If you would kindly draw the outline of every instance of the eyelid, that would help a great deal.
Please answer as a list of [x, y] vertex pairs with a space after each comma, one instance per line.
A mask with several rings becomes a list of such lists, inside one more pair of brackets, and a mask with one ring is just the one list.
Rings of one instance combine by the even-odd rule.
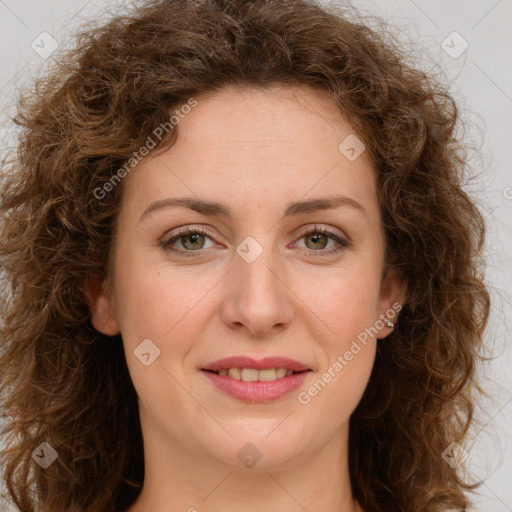
[[[159, 244], [165, 249], [171, 241], [175, 241], [184, 236], [191, 233], [198, 233], [206, 236], [214, 240], [216, 235], [213, 231], [203, 226], [188, 225], [177, 228], [164, 236]], [[185, 252], [193, 252], [200, 253], [203, 249], [196, 251], [182, 251]], [[179, 250], [175, 252], [179, 252]]]
[[[317, 233], [326, 235], [330, 240], [334, 240], [338, 245], [337, 247], [328, 249], [316, 250], [299, 247], [302, 252], [306, 251], [310, 255], [317, 257], [327, 257], [341, 252], [352, 245], [351, 239], [343, 233], [337, 233], [336, 228], [320, 226], [316, 224], [312, 225], [307, 225], [299, 229], [298, 235], [295, 239], [295, 243], [308, 234]], [[184, 255], [187, 257], [202, 256], [205, 251], [209, 251], [212, 248], [201, 249], [194, 251], [179, 249], [171, 249], [171, 242], [175, 242], [182, 237], [192, 233], [203, 235], [215, 241], [216, 235], [209, 229], [203, 226], [186, 225], [175, 229], [168, 235], [163, 237], [159, 244], [164, 250], [172, 252], [178, 255]]]
[[350, 238], [338, 229], [330, 226], [325, 226], [317, 224], [309, 224], [299, 229], [299, 238], [303, 236], [312, 232], [318, 232], [322, 233], [323, 232], [327, 234], [332, 235], [344, 240], [347, 244], [353, 242]]
[[298, 248], [302, 252], [306, 251], [308, 255], [317, 258], [327, 258], [331, 256], [337, 256], [352, 246], [352, 240], [344, 234], [336, 232], [335, 228], [320, 226], [314, 224], [313, 226], [309, 225], [301, 230], [298, 237], [294, 243], [301, 239], [305, 236], [314, 233], [318, 233], [323, 234], [331, 240], [334, 240], [337, 244], [337, 246], [329, 249], [325, 249], [316, 251], [311, 249], [303, 248], [302, 247]]

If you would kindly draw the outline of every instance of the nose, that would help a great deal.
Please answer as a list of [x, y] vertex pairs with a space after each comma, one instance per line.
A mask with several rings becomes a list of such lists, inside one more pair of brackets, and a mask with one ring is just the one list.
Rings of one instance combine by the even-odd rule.
[[222, 320], [229, 328], [241, 331], [245, 330], [251, 335], [260, 337], [267, 336], [284, 329], [289, 325], [293, 318], [292, 291], [286, 281], [285, 273], [277, 258], [273, 258], [270, 250], [264, 250], [255, 260], [249, 263], [242, 258], [237, 256], [234, 263], [235, 267], [229, 274], [228, 290], [221, 309]]

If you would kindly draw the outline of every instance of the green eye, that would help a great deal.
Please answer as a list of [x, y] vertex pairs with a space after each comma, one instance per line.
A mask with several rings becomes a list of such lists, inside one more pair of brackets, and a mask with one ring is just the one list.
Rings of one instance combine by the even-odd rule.
[[[204, 254], [202, 253], [212, 247], [205, 247], [206, 239], [213, 240], [213, 234], [208, 231], [201, 228], [184, 228], [161, 244], [164, 249], [186, 257], [196, 257]], [[299, 239], [304, 239], [306, 247], [299, 247], [308, 251], [311, 256], [318, 257], [324, 257], [336, 254], [350, 246], [349, 242], [341, 238], [335, 233], [327, 229], [315, 226], [302, 233]], [[330, 241], [337, 242], [337, 246], [326, 249]], [[181, 248], [174, 245], [178, 242], [181, 244]]]

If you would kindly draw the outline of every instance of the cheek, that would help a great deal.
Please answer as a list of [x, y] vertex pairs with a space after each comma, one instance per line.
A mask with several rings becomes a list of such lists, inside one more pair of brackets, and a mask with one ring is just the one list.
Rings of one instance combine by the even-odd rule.
[[316, 382], [298, 399], [303, 405], [312, 404], [320, 410], [334, 406], [340, 415], [336, 420], [346, 419], [357, 405], [367, 385], [373, 366], [377, 341], [372, 330], [378, 318], [378, 302], [380, 287], [380, 278], [376, 271], [356, 272], [351, 267], [316, 283], [321, 285], [322, 293], [316, 293], [309, 296], [308, 305], [313, 312], [317, 312], [321, 321], [328, 329], [321, 327], [312, 335], [322, 352], [322, 359]]
[[347, 350], [337, 352], [335, 356], [311, 384], [300, 393], [298, 400], [305, 412], [309, 413], [313, 423], [320, 417], [324, 418], [322, 428], [326, 430], [329, 434], [337, 429], [348, 420], [360, 401], [369, 381], [375, 357], [376, 341], [370, 341], [365, 345], [360, 343], [348, 346]]
[[323, 302], [318, 296], [312, 309], [320, 311], [321, 320], [328, 326], [330, 330], [322, 329], [323, 334], [313, 335], [322, 353], [321, 364], [315, 379], [310, 386], [304, 389], [298, 397], [299, 403], [311, 414], [311, 418], [321, 416], [325, 418], [324, 429], [328, 435], [348, 419], [358, 404], [367, 386], [374, 364], [377, 341], [371, 330], [377, 319], [377, 286], [375, 279], [351, 278], [331, 280]]
[[[142, 407], [152, 411], [164, 426], [169, 408], [183, 410], [194, 409], [194, 403], [188, 394], [182, 391], [183, 375], [182, 368], [188, 352], [201, 334], [200, 322], [194, 322], [197, 317], [198, 302], [205, 292], [188, 279], [174, 280], [164, 278], [156, 271], [141, 277], [135, 277], [128, 281], [128, 287], [119, 290], [120, 299], [118, 303], [123, 327], [123, 344], [130, 375]], [[133, 276], [143, 276], [143, 272], [137, 272]], [[143, 342], [147, 348], [140, 351]], [[144, 355], [149, 352], [149, 357]]]
[[[159, 384], [172, 379], [167, 371], [173, 371], [170, 362], [170, 357], [181, 358], [188, 349], [186, 332], [188, 313], [190, 309], [188, 297], [192, 292], [185, 287], [178, 289], [175, 283], [170, 284], [155, 272], [147, 273], [141, 266], [137, 269], [127, 266], [123, 272], [118, 272], [119, 282], [116, 295], [116, 313], [121, 327], [124, 350], [127, 363], [132, 380], [139, 396], [143, 401], [152, 394], [158, 393]], [[170, 345], [172, 339], [172, 351]]]
[[301, 278], [303, 288], [302, 295], [307, 297], [307, 305], [329, 329], [322, 329], [340, 349], [361, 332], [373, 325], [378, 318], [378, 312], [380, 289], [380, 276], [369, 267], [359, 272], [351, 266], [323, 276], [318, 274], [307, 279]]
[[139, 339], [149, 338], [153, 337], [163, 343], [171, 337], [176, 338], [175, 332], [187, 326], [190, 330], [189, 316], [196, 309], [201, 307], [201, 300], [205, 299], [205, 291], [213, 286], [214, 280], [209, 284], [210, 277], [206, 275], [196, 275], [188, 269], [177, 269], [173, 272], [163, 269], [145, 267], [143, 262], [136, 262], [126, 267], [123, 273], [119, 272], [119, 283], [116, 301], [116, 307], [120, 322], [125, 328], [133, 342]]

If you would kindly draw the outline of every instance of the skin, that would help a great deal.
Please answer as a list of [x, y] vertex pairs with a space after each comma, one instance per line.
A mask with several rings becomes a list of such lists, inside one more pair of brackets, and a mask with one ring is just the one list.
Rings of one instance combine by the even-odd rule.
[[[121, 333], [130, 374], [138, 394], [144, 445], [146, 477], [142, 493], [128, 512], [217, 512], [229, 510], [256, 512], [275, 510], [319, 512], [362, 510], [352, 497], [348, 468], [348, 422], [367, 385], [375, 358], [376, 344], [393, 330], [385, 325], [306, 406], [298, 401], [298, 393], [311, 387], [364, 330], [373, 325], [395, 304], [404, 302], [404, 287], [399, 275], [389, 268], [383, 279], [384, 234], [376, 192], [376, 176], [366, 152], [350, 162], [337, 147], [353, 131], [326, 94], [305, 86], [265, 88], [226, 88], [210, 95], [196, 97], [198, 104], [180, 121], [178, 141], [169, 151], [148, 155], [126, 179], [119, 219], [119, 230], [115, 245], [111, 297], [97, 284], [90, 288], [89, 300], [93, 325], [99, 331], [110, 336]], [[245, 354], [258, 359], [270, 355], [286, 356], [308, 365], [313, 370], [299, 389], [273, 402], [245, 403], [219, 391], [199, 369], [219, 358]], [[139, 220], [148, 205], [157, 200], [184, 196], [226, 203], [232, 211], [232, 218], [217, 218], [182, 207], [161, 208]], [[282, 218], [288, 202], [341, 195], [358, 202], [365, 210], [345, 206]], [[171, 246], [189, 253], [202, 248], [203, 255], [181, 256], [159, 245], [183, 226], [208, 228], [213, 237], [177, 239]], [[334, 239], [301, 235], [300, 228], [327, 228], [351, 244], [337, 253], [323, 256], [327, 250], [341, 246]], [[254, 238], [264, 250], [252, 263], [245, 262], [235, 250], [248, 235]], [[151, 339], [161, 354], [147, 367], [133, 353], [143, 339]], [[254, 467], [243, 466], [236, 453], [249, 441], [262, 455]]]

